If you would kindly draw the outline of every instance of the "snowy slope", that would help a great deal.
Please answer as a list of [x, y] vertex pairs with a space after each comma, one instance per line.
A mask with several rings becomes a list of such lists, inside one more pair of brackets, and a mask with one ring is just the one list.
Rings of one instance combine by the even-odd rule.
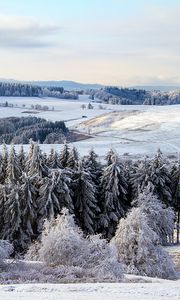
[[[160, 148], [166, 154], [178, 154], [180, 151], [180, 105], [164, 106], [127, 106], [103, 104], [103, 109], [99, 109], [99, 103], [93, 103], [94, 109], [81, 109], [82, 104], [88, 105], [89, 100], [87, 95], [83, 95], [77, 100], [66, 100], [51, 98], [42, 98], [4, 97], [0, 97], [0, 102], [4, 102], [8, 99], [8, 102], [18, 106], [13, 108], [6, 108], [0, 107], [0, 113], [1, 117], [16, 116], [26, 116], [29, 114], [22, 114], [23, 111], [28, 110], [34, 104], [48, 105], [50, 109], [55, 108], [55, 111], [39, 112], [36, 116], [45, 118], [53, 121], [60, 120], [64, 120], [69, 128], [91, 134], [93, 138], [75, 143], [81, 155], [88, 153], [89, 149], [93, 147], [100, 156], [104, 156], [111, 147], [115, 148], [121, 156], [126, 152], [133, 156], [140, 155], [141, 157], [147, 154], [152, 155]], [[51, 147], [43, 145], [42, 149], [48, 152]], [[61, 146], [55, 145], [58, 150]], [[86, 115], [86, 119], [81, 117]], [[22, 108], [23, 103], [26, 107]]]

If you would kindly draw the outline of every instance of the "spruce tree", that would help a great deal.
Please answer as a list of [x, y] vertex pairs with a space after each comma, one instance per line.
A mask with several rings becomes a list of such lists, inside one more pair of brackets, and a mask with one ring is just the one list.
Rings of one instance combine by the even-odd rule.
[[3, 239], [8, 240], [14, 244], [15, 250], [19, 250], [22, 251], [25, 247], [26, 249], [26, 236], [24, 235], [22, 223], [22, 210], [20, 194], [20, 185], [16, 185], [12, 184], [14, 185], [9, 185], [7, 199], [4, 205], [4, 222]]
[[160, 150], [159, 149], [153, 160], [149, 161], [145, 160], [137, 169], [135, 174], [133, 174], [132, 178], [132, 182], [135, 193], [137, 195], [141, 192], [150, 184], [154, 187], [154, 192], [160, 200], [166, 204], [167, 205], [172, 205], [172, 198], [171, 183], [170, 172], [166, 164], [165, 163], [164, 159]]
[[39, 234], [42, 231], [43, 227], [44, 220], [52, 218], [59, 214], [61, 210], [63, 207], [67, 207], [72, 213], [73, 211], [73, 206], [69, 188], [68, 183], [69, 179], [66, 171], [62, 170], [58, 169], [60, 170], [55, 170], [50, 172], [49, 177], [47, 177], [43, 178], [39, 183], [39, 196], [37, 199], [37, 226]]
[[49, 171], [47, 166], [46, 165], [44, 161], [44, 158], [39, 145], [38, 143], [34, 143], [34, 144], [32, 152], [31, 158], [28, 159], [30, 159], [27, 163], [28, 168], [27, 172], [28, 176], [33, 176], [37, 175], [41, 178], [47, 176]]
[[19, 152], [18, 155], [19, 164], [21, 172], [24, 172], [25, 170], [26, 161], [26, 157], [23, 146], [22, 144]]
[[47, 160], [47, 165], [50, 169], [54, 169], [59, 168], [61, 167], [58, 156], [58, 154], [55, 150], [54, 148], [51, 148], [50, 154], [48, 155]]
[[11, 145], [11, 149], [9, 154], [7, 162], [6, 177], [6, 181], [11, 184], [17, 184], [15, 183], [19, 182], [21, 175], [21, 170], [19, 160], [17, 155], [15, 151], [14, 145]]
[[173, 165], [171, 172], [172, 184], [172, 192], [173, 202], [173, 206], [177, 214], [176, 224], [177, 234], [177, 243], [179, 243], [179, 239], [180, 225], [180, 161], [178, 161], [178, 163]]
[[23, 230], [26, 236], [27, 245], [30, 244], [33, 239], [37, 234], [37, 227], [36, 223], [37, 217], [37, 201], [36, 201], [38, 194], [38, 190], [36, 186], [36, 182], [38, 179], [36, 176], [32, 177], [27, 176], [27, 174], [23, 172], [21, 180], [22, 183], [20, 188], [21, 206], [21, 213]]
[[7, 200], [7, 188], [5, 184], [4, 185], [0, 184], [0, 239], [4, 238], [3, 237], [4, 223], [4, 207]]
[[5, 183], [6, 175], [7, 167], [8, 157], [8, 153], [6, 144], [3, 142], [2, 150], [1, 161], [1, 170], [0, 179], [0, 183], [3, 184]]
[[118, 154], [115, 152], [116, 151], [111, 148], [106, 155], [105, 158], [106, 161], [108, 166], [112, 164], [114, 159], [114, 155], [115, 156]]
[[96, 191], [96, 187], [92, 180], [92, 177], [88, 169], [84, 168], [82, 164], [80, 161], [78, 169], [74, 174], [73, 181], [73, 192], [74, 192], [73, 196], [75, 211], [75, 215], [78, 223], [85, 233], [90, 234], [94, 234], [97, 230], [97, 215], [100, 211], [98, 205], [97, 206]]
[[100, 201], [101, 205], [101, 214], [99, 218], [99, 228], [101, 233], [107, 238], [111, 238], [115, 232], [118, 223], [120, 218], [124, 217], [129, 207], [127, 196], [127, 188], [128, 188], [125, 176], [125, 173], [123, 164], [119, 162], [119, 157], [115, 153], [111, 160], [112, 163], [110, 165], [108, 159], [108, 166], [104, 168], [103, 173], [101, 179], [101, 197]]
[[79, 155], [77, 150], [74, 146], [69, 152], [68, 158], [67, 160], [66, 167], [76, 170], [78, 169]]
[[62, 167], [63, 168], [67, 167], [67, 162], [69, 158], [69, 148], [67, 142], [65, 142], [59, 156], [59, 160]]

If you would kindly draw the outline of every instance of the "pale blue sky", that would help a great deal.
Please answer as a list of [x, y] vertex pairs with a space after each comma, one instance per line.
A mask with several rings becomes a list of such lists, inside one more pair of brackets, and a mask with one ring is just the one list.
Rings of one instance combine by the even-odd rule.
[[74, 80], [84, 82], [95, 82], [118, 85], [150, 84], [180, 84], [180, 40], [179, 36], [180, 30], [180, 3], [176, 0], [153, 0], [149, 1], [141, 0], [43, 0], [0, 0], [0, 77], [30, 80]]

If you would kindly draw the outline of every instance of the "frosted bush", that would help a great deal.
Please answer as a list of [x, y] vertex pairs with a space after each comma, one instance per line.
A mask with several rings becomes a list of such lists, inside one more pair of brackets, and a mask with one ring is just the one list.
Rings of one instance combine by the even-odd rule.
[[142, 212], [140, 208], [133, 208], [131, 212], [128, 215], [126, 219], [121, 219], [114, 238], [112, 239], [111, 243], [115, 244], [117, 248], [119, 261], [125, 263], [127, 271], [128, 273], [147, 276], [163, 278], [174, 278], [176, 274], [173, 262], [168, 254], [159, 243], [159, 239], [157, 234], [149, 227], [146, 215]]
[[101, 239], [99, 235], [92, 236], [85, 238], [81, 230], [75, 225], [73, 216], [69, 214], [67, 210], [63, 208], [62, 215], [57, 217], [57, 219], [46, 222], [45, 228], [42, 234], [42, 238], [40, 243], [40, 247], [38, 252], [40, 260], [44, 262], [48, 267], [66, 266], [67, 268], [72, 267], [79, 267], [86, 273], [86, 277], [95, 277], [99, 280], [109, 279], [112, 280], [118, 280], [122, 278], [122, 268], [120, 263], [118, 262], [117, 251], [114, 245], [109, 245], [107, 241], [103, 239]]
[[13, 252], [14, 250], [13, 246], [9, 242], [4, 240], [0, 240], [0, 266], [1, 268], [5, 266], [6, 264], [5, 260], [8, 259]]
[[172, 208], [168, 207], [168, 208], [159, 200], [157, 196], [153, 194], [153, 189], [151, 192], [151, 186], [149, 185], [144, 191], [143, 193], [140, 193], [138, 197], [134, 202], [141, 210], [141, 212], [145, 214], [147, 218], [148, 223], [154, 232], [155, 231], [159, 238], [160, 242], [163, 246], [167, 244], [167, 237], [172, 235], [173, 233], [174, 228], [175, 214]]

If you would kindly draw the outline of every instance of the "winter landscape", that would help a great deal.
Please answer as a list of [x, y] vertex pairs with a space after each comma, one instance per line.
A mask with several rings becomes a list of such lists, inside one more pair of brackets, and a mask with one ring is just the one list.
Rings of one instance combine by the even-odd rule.
[[180, 123], [179, 22], [180, 5], [177, 0], [165, 1], [129, 1], [90, 0], [84, 1], [63, 0], [39, 1], [0, 0], [0, 172], [0, 300], [23, 299], [32, 300], [72, 300], [90, 299], [99, 300], [135, 299], [140, 300], [180, 300]]

